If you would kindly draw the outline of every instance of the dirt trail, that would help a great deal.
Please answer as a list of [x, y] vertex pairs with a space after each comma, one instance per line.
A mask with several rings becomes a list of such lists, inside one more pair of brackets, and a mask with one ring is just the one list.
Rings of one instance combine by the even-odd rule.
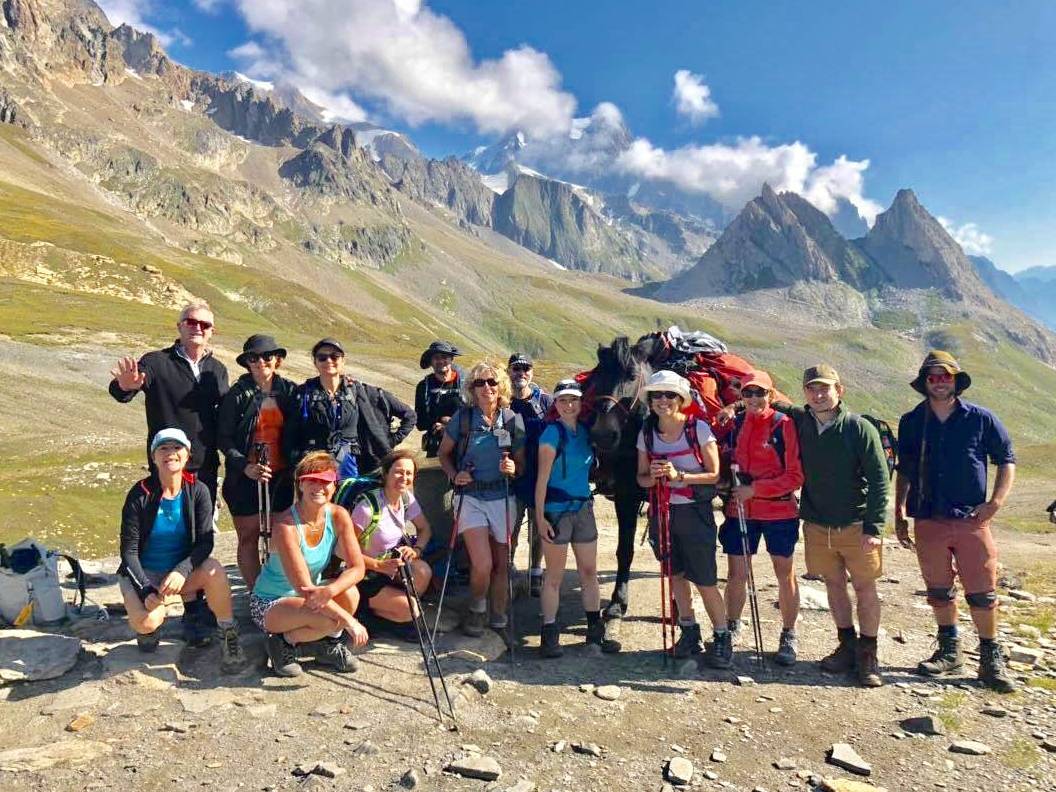
[[[605, 656], [586, 650], [574, 572], [567, 574], [560, 617], [568, 624], [565, 658], [543, 662], [535, 652], [537, 633], [523, 637], [516, 666], [507, 662], [498, 636], [472, 641], [446, 633], [440, 644], [449, 687], [458, 700], [459, 732], [439, 728], [417, 645], [378, 643], [363, 655], [360, 671], [347, 677], [316, 669], [299, 680], [279, 680], [262, 671], [263, 638], [249, 627], [244, 631], [254, 665], [238, 677], [219, 676], [216, 648], [188, 649], [178, 639], [178, 618], [166, 625], [172, 636], [146, 664], [138, 653], [122, 618], [76, 623], [88, 650], [73, 670], [55, 680], [0, 689], [0, 790], [87, 789], [358, 790], [395, 788], [412, 769], [419, 789], [462, 790], [624, 790], [661, 789], [666, 760], [680, 756], [693, 762], [692, 786], [702, 789], [810, 789], [812, 776], [854, 777], [824, 761], [832, 743], [848, 742], [872, 768], [868, 781], [889, 790], [1056, 789], [1056, 755], [1042, 746], [1056, 740], [1056, 638], [1051, 605], [1016, 601], [1005, 609], [1005, 623], [1040, 623], [1041, 639], [1014, 638], [1017, 643], [1043, 647], [1039, 668], [1017, 667], [1017, 676], [1032, 683], [1011, 696], [997, 696], [974, 685], [975, 659], [970, 657], [963, 677], [932, 682], [913, 675], [913, 666], [932, 650], [932, 623], [912, 552], [885, 547], [884, 630], [879, 643], [887, 686], [866, 691], [817, 671], [816, 661], [830, 650], [835, 636], [828, 612], [804, 611], [799, 628], [801, 661], [792, 670], [758, 670], [750, 660], [747, 635], [740, 640], [734, 672], [697, 672], [693, 664], [665, 665], [659, 654], [657, 567], [646, 547], [636, 555], [630, 612], [622, 629], [623, 653]], [[1038, 586], [1056, 567], [1056, 536], [1000, 535], [1006, 576]], [[45, 758], [68, 742], [76, 752], [102, 752], [81, 764], [62, 763], [34, 772], [5, 771], [4, 750], [37, 745]], [[497, 760], [503, 775], [493, 784], [441, 772], [452, 759], [476, 757], [478, 751]], [[769, 650], [777, 648], [776, 588], [764, 557], [757, 567], [762, 596], [762, 626]], [[946, 736], [908, 736], [899, 724], [905, 717], [934, 714]], [[609, 591], [616, 531], [603, 528], [601, 563], [605, 592]], [[949, 752], [952, 742], [975, 739], [991, 747], [990, 755], [974, 756]], [[523, 632], [537, 625], [537, 602], [523, 598], [517, 612]], [[480, 667], [492, 678], [492, 689], [484, 696], [461, 680]], [[320, 761], [340, 769], [336, 778], [295, 776], [297, 765], [313, 768]], [[64, 730], [80, 712], [95, 720], [77, 734]], [[615, 701], [599, 699], [590, 686], [618, 685]], [[231, 562], [234, 544], [226, 533], [218, 546], [221, 559]], [[598, 511], [603, 526], [615, 524], [606, 503]], [[970, 626], [964, 625], [967, 649], [976, 645]], [[755, 684], [737, 685], [735, 675], [752, 675]], [[237, 604], [245, 621], [245, 596], [240, 591]], [[821, 591], [821, 583], [801, 581], [801, 585]], [[114, 598], [107, 588], [96, 599]]]

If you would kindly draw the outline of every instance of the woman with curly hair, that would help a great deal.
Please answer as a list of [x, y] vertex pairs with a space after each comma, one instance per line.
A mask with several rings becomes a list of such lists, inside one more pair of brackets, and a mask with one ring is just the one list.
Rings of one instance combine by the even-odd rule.
[[489, 589], [491, 604], [490, 627], [504, 630], [507, 625], [508, 543], [515, 503], [509, 482], [525, 467], [524, 447], [525, 431], [522, 418], [510, 409], [511, 384], [504, 365], [485, 360], [474, 365], [464, 380], [466, 403], [448, 422], [438, 453], [442, 468], [456, 489], [456, 500], [461, 499], [458, 529], [469, 555], [471, 600], [461, 628], [469, 636], [481, 636], [486, 626]]

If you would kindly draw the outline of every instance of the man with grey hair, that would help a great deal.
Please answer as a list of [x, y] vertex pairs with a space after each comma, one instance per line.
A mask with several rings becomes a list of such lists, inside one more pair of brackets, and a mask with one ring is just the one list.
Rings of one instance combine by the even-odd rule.
[[208, 345], [214, 330], [214, 317], [209, 305], [202, 300], [183, 306], [177, 322], [178, 338], [171, 347], [146, 353], [138, 361], [131, 357], [120, 358], [111, 372], [110, 395], [121, 403], [131, 402], [140, 390], [146, 395], [147, 449], [153, 437], [161, 428], [172, 427], [182, 429], [193, 444], [187, 470], [206, 485], [215, 505], [219, 462], [217, 443], [217, 419], [219, 406], [229, 387], [227, 368], [214, 357]]

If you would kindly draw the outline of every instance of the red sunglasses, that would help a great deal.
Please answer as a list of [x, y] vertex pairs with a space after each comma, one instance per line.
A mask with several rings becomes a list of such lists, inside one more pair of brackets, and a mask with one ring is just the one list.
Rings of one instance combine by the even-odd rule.
[[933, 384], [947, 383], [954, 380], [954, 375], [947, 372], [945, 372], [938, 374], [927, 374], [927, 382]]

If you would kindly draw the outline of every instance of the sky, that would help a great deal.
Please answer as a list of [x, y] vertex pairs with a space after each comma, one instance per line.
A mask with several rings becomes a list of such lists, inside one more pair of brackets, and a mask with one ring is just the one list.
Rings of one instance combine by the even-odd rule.
[[897, 189], [909, 186], [970, 253], [984, 254], [1009, 272], [1056, 261], [1056, 2], [1025, 0], [1007, 4], [969, 0], [953, 3], [892, 0], [882, 5], [851, 0], [777, 3], [748, 0], [604, 0], [298, 0], [101, 0], [109, 19], [158, 32], [171, 56], [188, 66], [213, 71], [235, 69], [261, 80], [288, 80], [340, 118], [371, 121], [406, 133], [430, 157], [464, 153], [520, 128], [533, 137], [565, 140], [576, 117], [626, 124], [635, 141], [613, 166], [643, 178], [669, 181], [735, 208], [757, 193], [762, 181], [801, 192], [828, 213], [840, 198], [850, 201], [867, 220], [889, 205]]

